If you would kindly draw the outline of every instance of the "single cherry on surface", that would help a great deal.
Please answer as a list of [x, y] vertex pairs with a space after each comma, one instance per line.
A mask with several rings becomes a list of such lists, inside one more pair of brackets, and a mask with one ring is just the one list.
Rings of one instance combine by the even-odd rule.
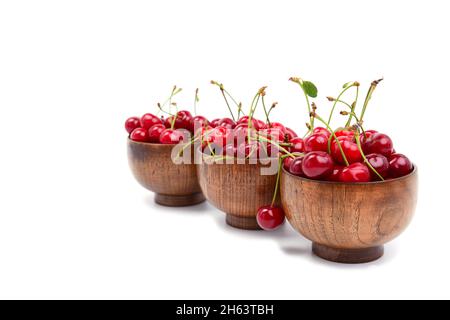
[[182, 131], [178, 130], [170, 129], [166, 129], [161, 133], [160, 138], [160, 142], [163, 144], [178, 144], [178, 143], [183, 141], [184, 136]]
[[[302, 167], [303, 157], [298, 157], [294, 159], [291, 158], [289, 158], [293, 160], [290, 163], [290, 165], [288, 171], [289, 172], [294, 175], [298, 176], [303, 177], [305, 176]], [[289, 159], [288, 157], [287, 159]]]
[[277, 228], [284, 222], [285, 218], [285, 214], [282, 208], [275, 206], [267, 205], [269, 206], [264, 206], [259, 208], [256, 216], [258, 224], [262, 229], [267, 230], [273, 230]]
[[334, 138], [331, 147], [331, 155], [335, 161], [341, 164], [345, 164], [345, 162], [341, 152], [341, 148], [349, 164], [362, 161], [362, 156], [357, 144], [353, 142], [353, 138], [346, 136], [341, 136], [337, 139], [339, 142], [341, 147], [340, 149], [338, 143]]
[[157, 116], [153, 114], [149, 113], [147, 113], [143, 115], [140, 120], [141, 124], [141, 127], [147, 130], [151, 128], [154, 125], [158, 124], [162, 124], [162, 123], [161, 119]]
[[136, 128], [135, 131], [134, 129], [130, 135], [130, 139], [137, 142], [149, 142], [149, 139], [148, 130], [147, 130], [143, 128]]
[[359, 182], [369, 182], [371, 181], [371, 177], [370, 172], [368, 167], [361, 163], [353, 163], [347, 167], [343, 168], [340, 173], [339, 178], [340, 182], [352, 183]]
[[148, 134], [149, 138], [148, 141], [152, 143], [159, 143], [160, 141], [160, 137], [162, 132], [166, 129], [164, 125], [162, 124], [157, 124], [153, 126], [148, 130]]
[[[366, 156], [366, 158], [370, 164], [383, 178], [387, 178], [389, 174], [389, 163], [388, 159], [384, 156], [380, 154], [370, 154]], [[374, 172], [369, 168], [370, 173], [373, 181], [381, 180], [375, 172]]]
[[128, 133], [131, 134], [132, 131], [137, 128], [141, 127], [140, 119], [137, 117], [131, 117], [127, 119], [125, 123], [125, 128]]
[[394, 178], [396, 178], [404, 176], [410, 173], [413, 169], [413, 165], [412, 163], [405, 155], [396, 153], [396, 154], [391, 155], [389, 165], [389, 177]]
[[307, 154], [303, 157], [302, 165], [302, 169], [305, 176], [311, 179], [326, 179], [333, 171], [335, 165], [333, 160], [331, 156], [327, 153], [323, 151], [314, 151]]
[[304, 142], [305, 147], [304, 148], [306, 152], [317, 151], [322, 151], [327, 152], [328, 150], [328, 138], [326, 135], [318, 133], [314, 133], [306, 138]]
[[393, 143], [391, 139], [388, 135], [380, 133], [374, 133], [367, 138], [364, 143], [363, 146], [364, 153], [367, 154], [375, 153], [384, 155], [385, 157], [389, 157], [393, 152]]

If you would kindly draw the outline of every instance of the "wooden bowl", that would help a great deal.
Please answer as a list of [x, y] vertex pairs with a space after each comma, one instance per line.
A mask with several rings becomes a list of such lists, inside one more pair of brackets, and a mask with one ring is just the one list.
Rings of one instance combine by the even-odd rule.
[[156, 203], [167, 206], [185, 206], [194, 205], [206, 201], [202, 193], [197, 178], [195, 164], [175, 164], [172, 162], [171, 155], [174, 145], [147, 143], [136, 142], [128, 139], [128, 157], [131, 170], [137, 181], [145, 188], [156, 193], [155, 200]]
[[197, 165], [197, 171], [200, 185], [204, 195], [215, 207], [226, 213], [226, 223], [231, 226], [236, 228], [248, 230], [260, 230], [255, 217], [260, 206], [271, 204], [276, 182], [276, 175], [261, 175], [261, 168], [265, 166], [261, 164], [228, 164], [208, 163], [204, 162]]
[[288, 220], [293, 227], [304, 236], [313, 242], [313, 253], [326, 260], [343, 263], [363, 263], [373, 261], [381, 257], [384, 253], [384, 244], [392, 240], [404, 231], [412, 219], [415, 209], [417, 200], [418, 176], [416, 166], [409, 175], [396, 179], [377, 182], [351, 184], [310, 180], [292, 175], [283, 169], [281, 180], [281, 201]]

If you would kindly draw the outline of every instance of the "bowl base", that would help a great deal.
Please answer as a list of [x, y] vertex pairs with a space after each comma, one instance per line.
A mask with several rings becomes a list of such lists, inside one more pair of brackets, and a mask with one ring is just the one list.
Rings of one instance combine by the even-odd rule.
[[240, 217], [229, 214], [226, 214], [226, 223], [231, 226], [235, 228], [246, 230], [262, 230], [259, 226], [257, 222], [256, 217]]
[[314, 254], [323, 259], [330, 261], [339, 263], [352, 264], [366, 263], [374, 261], [382, 257], [384, 253], [384, 246], [379, 246], [370, 248], [358, 249], [338, 249], [325, 246], [317, 243], [313, 243], [312, 250]]
[[198, 204], [203, 202], [206, 200], [202, 192], [199, 193], [197, 193], [189, 195], [184, 195], [178, 196], [172, 195], [156, 194], [154, 199], [156, 203], [160, 205], [174, 207], [189, 206]]

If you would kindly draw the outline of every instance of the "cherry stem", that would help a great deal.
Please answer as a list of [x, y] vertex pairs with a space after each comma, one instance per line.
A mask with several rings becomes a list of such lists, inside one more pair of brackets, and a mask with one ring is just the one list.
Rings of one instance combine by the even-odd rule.
[[225, 101], [229, 111], [233, 120], [234, 122], [235, 120], [235, 118], [231, 108], [225, 94], [223, 89], [221, 87], [221, 92], [223, 97]]
[[279, 150], [292, 157], [296, 157], [286, 149], [284, 148], [279, 144], [258, 134], [258, 137], [256, 138], [251, 139], [256, 141], [260, 140], [269, 143], [273, 145], [274, 145], [279, 148]]
[[[313, 116], [316, 118], [326, 126], [331, 133], [334, 139], [337, 143], [341, 153], [343, 159], [347, 167], [348, 165], [349, 167], [349, 163], [342, 148], [341, 144], [335, 133], [329, 125], [328, 123], [323, 120], [320, 116], [315, 113], [313, 113]], [[328, 149], [328, 153], [332, 154], [331, 153], [331, 144], [329, 139]]]
[[[164, 111], [164, 108], [169, 101], [171, 103], [172, 98], [176, 95], [182, 91], [182, 88], [178, 88], [175, 86], [174, 86], [170, 95], [164, 102], [162, 105], [162, 107], [158, 102], [158, 106], [159, 110], [165, 113], [172, 115], [170, 112], [170, 105], [169, 108], [169, 112]], [[157, 115], [159, 112], [158, 110], [158, 112]]]
[[[355, 101], [352, 103], [351, 108], [351, 112], [354, 113], [357, 103], [359, 96], [359, 84], [356, 88], [356, 92]], [[353, 115], [351, 113], [346, 123], [345, 127], [349, 127], [350, 126]]]
[[378, 172], [370, 163], [366, 157], [362, 149], [360, 139], [360, 135], [358, 131], [357, 130], [355, 134], [356, 136], [356, 142], [359, 150], [364, 161], [369, 168], [383, 181], [384, 181], [384, 179]]
[[197, 88], [195, 92], [194, 107], [194, 114], [197, 115], [197, 111], [196, 109], [198, 101], [199, 103], [199, 99], [198, 92], [199, 94], [199, 89]]
[[273, 207], [275, 203], [278, 193], [280, 179], [281, 173], [281, 169], [283, 161], [283, 158], [280, 157], [278, 166], [278, 170], [276, 182], [274, 193], [271, 204], [271, 207]]
[[361, 122], [362, 121], [365, 114], [366, 109], [369, 102], [371, 98], [373, 93], [377, 86], [383, 79], [382, 77], [381, 79], [373, 81], [368, 91], [365, 99], [360, 117]]
[[332, 109], [331, 109], [327, 124], [329, 125], [331, 122], [334, 111], [337, 104], [340, 100], [341, 96], [348, 90], [352, 87], [355, 86], [355, 83], [352, 84], [342, 90], [336, 99], [334, 99], [334, 103]]
[[266, 118], [266, 122], [269, 126], [270, 128], [271, 124], [269, 118], [269, 114], [266, 107], [265, 103], [264, 96], [262, 96], [262, 103]]
[[237, 102], [227, 90], [225, 89], [223, 84], [213, 80], [212, 79], [211, 84], [216, 85], [219, 87], [224, 98], [230, 113], [233, 120], [233, 121], [237, 121], [236, 120], [233, 113], [231, 108], [226, 97], [227, 96], [229, 97], [238, 108], [238, 115], [239, 117], [239, 112], [240, 106]]
[[173, 116], [173, 114], [162, 109], [161, 105], [159, 103], [157, 104], [159, 111], [160, 111], [171, 116]]

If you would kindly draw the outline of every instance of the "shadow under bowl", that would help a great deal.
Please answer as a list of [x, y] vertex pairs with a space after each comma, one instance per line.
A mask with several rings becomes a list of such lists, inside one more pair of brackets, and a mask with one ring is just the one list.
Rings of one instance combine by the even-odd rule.
[[145, 188], [156, 193], [155, 202], [161, 205], [168, 206], [185, 206], [194, 205], [206, 201], [202, 193], [197, 178], [195, 164], [175, 164], [172, 160], [171, 156], [174, 145], [136, 142], [128, 138], [128, 158], [130, 167], [133, 174], [137, 181]]
[[313, 253], [322, 258], [330, 261], [344, 263], [363, 263], [376, 260], [384, 255], [384, 245], [402, 233], [411, 221], [416, 207], [418, 187], [418, 176], [417, 169], [414, 165], [413, 171], [408, 175], [395, 179], [377, 182], [361, 183], [343, 183], [312, 180], [295, 176], [283, 169], [281, 180], [281, 202], [287, 218], [294, 229], [313, 242]]

